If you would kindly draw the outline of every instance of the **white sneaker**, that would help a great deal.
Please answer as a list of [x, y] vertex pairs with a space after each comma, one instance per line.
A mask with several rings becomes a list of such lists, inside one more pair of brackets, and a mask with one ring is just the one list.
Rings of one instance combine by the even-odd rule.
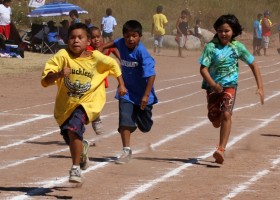
[[101, 120], [98, 121], [93, 121], [92, 123], [92, 127], [96, 134], [97, 135], [105, 134], [104, 133], [102, 122]]
[[74, 183], [80, 183], [84, 180], [82, 180], [83, 178], [81, 172], [81, 170], [77, 168], [71, 168], [69, 172], [70, 176], [69, 177], [69, 182]]
[[83, 140], [82, 142], [83, 146], [83, 151], [81, 155], [80, 167], [82, 170], [86, 170], [89, 166], [88, 149], [89, 151], [89, 142], [87, 140]]
[[131, 149], [123, 148], [122, 153], [115, 162], [117, 164], [123, 164], [128, 163], [131, 159], [132, 154], [132, 150]]

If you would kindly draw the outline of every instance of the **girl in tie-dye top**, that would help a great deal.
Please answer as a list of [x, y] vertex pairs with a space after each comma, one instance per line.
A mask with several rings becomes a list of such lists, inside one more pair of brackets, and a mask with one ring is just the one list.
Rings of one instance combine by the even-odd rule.
[[238, 20], [234, 15], [229, 14], [227, 15], [221, 15], [214, 24], [214, 27], [217, 32], [212, 41], [207, 44], [199, 60], [200, 68], [200, 72], [203, 78], [202, 88], [206, 90], [207, 96], [208, 117], [215, 128], [220, 128], [220, 140], [216, 150], [213, 155], [217, 163], [222, 164], [224, 161], [224, 153], [226, 145], [227, 144], [231, 129], [231, 118], [235, 100], [239, 71], [238, 58], [248, 64], [252, 71], [258, 87], [257, 92], [259, 94], [262, 105], [264, 102], [264, 97], [262, 81], [259, 68], [255, 62], [253, 57], [243, 44], [233, 39], [242, 33], [242, 28]]

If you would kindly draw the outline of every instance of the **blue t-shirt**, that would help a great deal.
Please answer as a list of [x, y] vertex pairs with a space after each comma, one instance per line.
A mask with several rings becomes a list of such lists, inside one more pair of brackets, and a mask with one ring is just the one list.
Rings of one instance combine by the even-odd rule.
[[[136, 105], [140, 105], [143, 96], [147, 85], [147, 81], [149, 77], [156, 75], [155, 68], [154, 70], [155, 64], [154, 60], [141, 42], [132, 50], [128, 49], [128, 48], [125, 44], [124, 38], [121, 38], [114, 40], [115, 47], [119, 50], [121, 59], [121, 65], [122, 75], [124, 80], [125, 86], [128, 92], [123, 97], [119, 97], [117, 92], [116, 94], [116, 99], [122, 98], [127, 100], [131, 102]], [[148, 105], [154, 104], [158, 102], [155, 92], [153, 88], [149, 96]]]
[[254, 29], [254, 37], [257, 38], [262, 39], [262, 30], [260, 22], [261, 21], [255, 20], [253, 25]]
[[[199, 60], [199, 64], [200, 64], [208, 68], [210, 75], [216, 83], [220, 83], [222, 87], [230, 87], [237, 86], [238, 84], [239, 67], [238, 66], [238, 59], [240, 59], [247, 64], [251, 64], [254, 60], [254, 58], [244, 45], [238, 41], [232, 41], [229, 45], [224, 46], [220, 44], [218, 38], [214, 38], [213, 40], [206, 45]], [[210, 88], [207, 82], [203, 79], [202, 88], [208, 90], [211, 89]]]

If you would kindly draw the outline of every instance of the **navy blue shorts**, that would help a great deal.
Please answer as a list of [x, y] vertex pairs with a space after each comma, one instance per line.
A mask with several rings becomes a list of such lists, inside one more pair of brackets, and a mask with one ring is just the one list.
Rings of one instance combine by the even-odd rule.
[[142, 132], [146, 132], [150, 131], [153, 124], [152, 115], [152, 110], [153, 106], [151, 105], [147, 105], [144, 110], [141, 110], [139, 105], [135, 105], [132, 103], [124, 99], [120, 98], [119, 101], [119, 127], [118, 132], [121, 126], [122, 127], [130, 127], [130, 129], [131, 133], [135, 131], [138, 127]]
[[85, 131], [85, 124], [88, 120], [86, 113], [83, 107], [81, 106], [80, 106], [76, 108], [68, 119], [60, 126], [61, 134], [63, 137], [66, 143], [67, 144], [69, 145], [70, 140], [68, 135], [68, 131], [70, 131], [74, 133], [82, 140], [83, 140], [83, 135]]

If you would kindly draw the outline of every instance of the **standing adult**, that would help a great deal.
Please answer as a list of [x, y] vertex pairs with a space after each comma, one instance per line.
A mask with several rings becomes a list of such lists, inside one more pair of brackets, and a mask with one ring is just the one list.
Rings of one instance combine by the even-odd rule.
[[163, 41], [165, 33], [165, 27], [168, 22], [167, 17], [161, 12], [163, 12], [163, 8], [162, 6], [158, 6], [156, 9], [156, 14], [153, 15], [152, 32], [152, 33], [154, 36], [154, 54], [155, 52], [158, 56], [160, 53], [160, 51], [163, 45]]
[[254, 56], [259, 55], [260, 57], [260, 51], [262, 47], [262, 27], [260, 23], [260, 22], [262, 18], [262, 14], [260, 12], [257, 16], [257, 19], [254, 21], [253, 26], [254, 30], [253, 37], [253, 54]]
[[269, 45], [271, 33], [271, 29], [273, 25], [270, 19], [270, 13], [269, 11], [265, 11], [264, 14], [264, 16], [262, 20], [261, 19], [262, 35], [262, 41], [264, 52], [265, 57], [267, 54], [267, 50]]
[[107, 8], [106, 11], [106, 16], [103, 17], [101, 23], [101, 27], [103, 42], [106, 43], [110, 41], [112, 41], [113, 36], [113, 32], [117, 24], [115, 17], [112, 16], [112, 10], [111, 8]]
[[2, 34], [8, 39], [10, 38], [10, 34], [11, 26], [10, 27], [11, 19], [11, 13], [12, 15], [11, 6], [11, 0], [4, 0], [2, 5], [1, 3], [0, 6], [0, 33]]

